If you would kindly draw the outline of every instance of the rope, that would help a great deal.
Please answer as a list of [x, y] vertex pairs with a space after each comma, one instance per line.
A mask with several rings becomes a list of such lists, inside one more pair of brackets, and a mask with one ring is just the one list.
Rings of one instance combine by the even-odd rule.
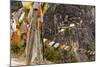
[[[65, 46], [64, 44], [53, 41], [45, 38], [43, 39], [44, 45], [49, 46], [54, 48], [58, 48], [63, 49], [67, 51], [68, 51], [68, 49], [72, 46]], [[80, 48], [77, 50], [84, 52], [84, 53], [88, 53], [90, 55], [95, 55], [95, 51], [87, 50]]]

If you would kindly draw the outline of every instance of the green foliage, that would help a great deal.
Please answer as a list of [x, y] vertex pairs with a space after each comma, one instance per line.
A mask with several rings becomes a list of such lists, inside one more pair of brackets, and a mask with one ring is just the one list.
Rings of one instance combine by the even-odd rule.
[[67, 62], [78, 62], [78, 60], [76, 59], [74, 54], [70, 51], [69, 51], [67, 55], [68, 55], [68, 59]]
[[74, 55], [70, 50], [68, 52], [67, 50], [67, 55], [65, 55], [69, 58], [65, 59], [64, 58], [64, 54], [63, 56], [62, 50], [61, 50], [57, 48], [57, 49], [50, 47], [46, 47], [45, 50], [44, 55], [46, 59], [52, 62], [57, 63], [66, 63], [77, 62], [77, 61]]
[[22, 39], [20, 41], [16, 46], [12, 44], [11, 46], [11, 50], [14, 54], [19, 55], [19, 56], [23, 54], [25, 50], [25, 41], [26, 40]]
[[46, 47], [45, 49], [45, 53], [44, 54], [46, 59], [55, 63], [61, 63], [62, 58], [63, 56], [60, 50], [59, 49], [49, 48], [51, 47]]

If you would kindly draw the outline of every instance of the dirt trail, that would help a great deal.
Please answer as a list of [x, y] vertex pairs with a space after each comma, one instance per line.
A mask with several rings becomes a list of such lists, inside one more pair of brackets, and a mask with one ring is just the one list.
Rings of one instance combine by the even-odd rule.
[[16, 58], [11, 58], [11, 66], [14, 66], [25, 65], [25, 61], [24, 60], [20, 60]]

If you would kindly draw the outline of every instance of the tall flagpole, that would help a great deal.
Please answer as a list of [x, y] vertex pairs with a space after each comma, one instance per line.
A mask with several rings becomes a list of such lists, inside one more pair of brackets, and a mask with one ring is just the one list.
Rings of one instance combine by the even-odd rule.
[[32, 54], [33, 47], [34, 43], [34, 36], [35, 38], [34, 28], [35, 24], [34, 26], [33, 18], [32, 17], [31, 22], [30, 29], [28, 35], [26, 47], [26, 65], [30, 65], [31, 64]]
[[[41, 33], [38, 29], [38, 9], [39, 3], [37, 2], [35, 2], [33, 6], [34, 10], [33, 8], [33, 19], [31, 25], [28, 39], [26, 49], [26, 64], [29, 65], [30, 65], [32, 61], [35, 62], [37, 63], [35, 64], [42, 64], [43, 62], [43, 56], [42, 52], [43, 54], [42, 50], [43, 46], [42, 48], [42, 43], [40, 39], [41, 39], [40, 36]], [[33, 58], [34, 56], [34, 60]]]

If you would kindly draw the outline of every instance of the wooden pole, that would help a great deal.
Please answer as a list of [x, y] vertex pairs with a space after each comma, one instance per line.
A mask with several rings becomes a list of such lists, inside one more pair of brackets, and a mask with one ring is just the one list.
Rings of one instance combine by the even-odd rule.
[[[39, 6], [37, 4], [39, 3], [33, 3], [37, 5], [34, 5], [37, 7], [35, 8], [34, 6], [33, 12], [33, 16], [34, 20], [33, 18], [32, 21], [31, 25], [28, 39], [26, 49], [26, 64], [29, 65], [31, 64], [31, 61], [36, 62], [36, 64], [42, 64], [43, 63], [43, 59], [42, 48], [42, 43], [40, 39], [42, 39], [40, 37], [40, 33], [42, 33], [38, 31], [38, 15], [37, 17], [38, 10], [37, 6]], [[35, 59], [32, 60], [33, 56]], [[32, 55], [32, 53], [33, 53], [33, 54]]]
[[32, 21], [29, 32], [27, 41], [26, 48], [26, 63], [28, 66], [31, 62], [32, 56], [33, 45], [34, 41], [34, 25], [33, 18], [31, 19]]

